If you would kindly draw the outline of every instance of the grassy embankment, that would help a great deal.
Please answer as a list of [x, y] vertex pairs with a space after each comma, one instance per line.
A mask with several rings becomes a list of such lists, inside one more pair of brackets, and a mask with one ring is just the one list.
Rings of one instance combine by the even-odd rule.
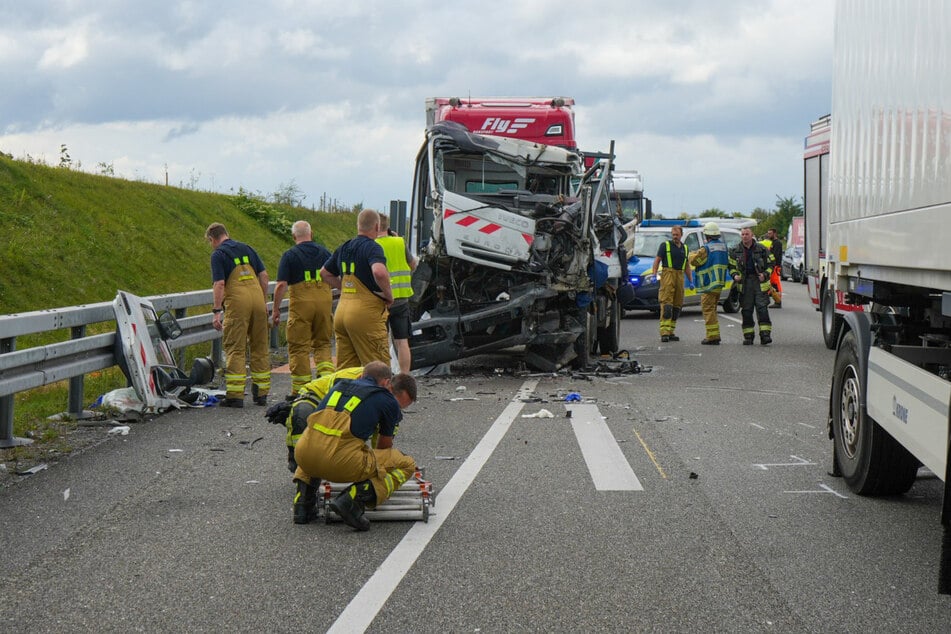
[[[203, 240], [204, 230], [213, 221], [223, 222], [235, 239], [254, 245], [274, 279], [281, 253], [293, 244], [289, 231], [290, 223], [300, 218], [312, 222], [315, 239], [332, 250], [355, 233], [355, 213], [325, 213], [269, 203], [253, 194], [222, 195], [119, 179], [13, 160], [0, 154], [0, 315], [111, 301], [119, 289], [141, 296], [210, 289], [210, 246]], [[45, 418], [66, 408], [66, 385], [58, 384], [16, 396], [14, 435], [33, 435], [36, 439], [55, 438], [60, 431]], [[87, 377], [84, 403], [90, 403], [102, 393], [126, 384], [120, 372], [114, 370]], [[68, 331], [17, 339], [16, 350], [69, 338]], [[114, 323], [107, 323], [89, 332], [113, 330]]]

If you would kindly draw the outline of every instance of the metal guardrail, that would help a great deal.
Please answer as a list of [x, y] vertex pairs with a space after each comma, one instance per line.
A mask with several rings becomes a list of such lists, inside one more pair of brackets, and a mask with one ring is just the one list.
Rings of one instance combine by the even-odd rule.
[[[86, 336], [86, 329], [89, 325], [116, 321], [112, 301], [95, 304], [0, 316], [0, 449], [30, 443], [31, 440], [13, 437], [14, 394], [69, 379], [68, 413], [79, 417], [83, 411], [84, 378], [87, 374], [116, 366], [115, 349], [115, 332]], [[221, 333], [213, 328], [211, 312], [185, 317], [187, 308], [212, 305], [213, 295], [210, 290], [147, 297], [158, 313], [168, 310], [175, 315], [182, 329], [181, 336], [170, 342], [170, 348], [177, 350], [209, 341], [213, 342], [212, 356], [220, 368], [221, 350]], [[71, 340], [22, 350], [15, 349], [18, 336], [70, 329]], [[277, 348], [278, 329], [271, 329], [271, 348]], [[275, 284], [271, 282], [268, 295], [272, 295]], [[287, 300], [281, 306], [286, 310]]]

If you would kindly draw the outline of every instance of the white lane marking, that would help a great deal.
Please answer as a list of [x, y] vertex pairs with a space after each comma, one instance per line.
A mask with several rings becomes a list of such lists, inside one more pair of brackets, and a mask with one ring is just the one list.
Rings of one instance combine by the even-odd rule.
[[788, 491], [784, 491], [784, 493], [795, 494], [801, 494], [816, 493], [821, 494], [830, 493], [842, 499], [848, 499], [848, 496], [843, 495], [834, 490], [830, 487], [820, 482], [818, 486], [823, 490], [808, 490]]
[[765, 471], [770, 467], [795, 466], [816, 466], [816, 463], [807, 460], [794, 455], [789, 456], [797, 462], [789, 463], [755, 463], [751, 465]]
[[587, 404], [565, 405], [572, 413], [572, 426], [596, 489], [600, 491], [644, 491], [641, 484], [604, 421], [596, 405]]
[[346, 607], [328, 631], [328, 633], [342, 633], [365, 632], [397, 586], [413, 565], [478, 474], [524, 406], [520, 400], [534, 392], [538, 380], [525, 382], [512, 401], [499, 416], [479, 443], [443, 489], [438, 491], [439, 514], [430, 516], [428, 523], [417, 522], [413, 526]]
[[740, 318], [735, 317], [728, 315], [722, 314], [718, 316], [721, 319], [725, 319], [731, 321], [732, 321], [738, 324], [742, 324], [742, 319]]

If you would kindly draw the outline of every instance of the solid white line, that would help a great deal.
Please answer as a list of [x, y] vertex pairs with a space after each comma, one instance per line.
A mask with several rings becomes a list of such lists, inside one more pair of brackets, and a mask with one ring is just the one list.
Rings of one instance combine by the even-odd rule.
[[572, 412], [572, 426], [596, 489], [600, 491], [643, 491], [643, 487], [620, 449], [619, 445], [604, 421], [596, 405], [586, 404], [565, 406]]
[[348, 633], [365, 632], [397, 586], [421, 554], [480, 471], [525, 405], [520, 399], [531, 394], [537, 385], [537, 380], [524, 383], [513, 400], [505, 409], [444, 488], [437, 492], [439, 514], [431, 515], [427, 523], [417, 522], [413, 526], [352, 600], [329, 629], [328, 633]]

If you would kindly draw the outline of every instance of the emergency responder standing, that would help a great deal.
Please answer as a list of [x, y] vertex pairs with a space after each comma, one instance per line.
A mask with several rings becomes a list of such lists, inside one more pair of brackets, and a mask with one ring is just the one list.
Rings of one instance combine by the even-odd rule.
[[685, 280], [690, 279], [692, 275], [686, 246], [682, 242], [683, 230], [681, 226], [675, 226], [670, 229], [672, 239], [664, 242], [659, 248], [649, 275], [656, 278], [659, 265], [663, 262], [658, 293], [658, 300], [660, 311], [659, 329], [662, 342], [679, 341], [679, 337], [675, 335], [676, 325], [683, 305]]
[[206, 229], [205, 236], [215, 250], [210, 258], [213, 284], [213, 327], [222, 332], [222, 343], [226, 358], [225, 378], [226, 397], [222, 405], [228, 407], [243, 407], [246, 381], [247, 352], [250, 348], [250, 368], [254, 404], [265, 406], [270, 388], [270, 358], [268, 346], [268, 318], [266, 301], [269, 279], [263, 263], [256, 252], [248, 245], [231, 239], [222, 223], [213, 223]]
[[[363, 511], [383, 503], [413, 475], [416, 469], [415, 460], [393, 447], [393, 439], [402, 418], [401, 408], [409, 406], [416, 399], [416, 381], [408, 374], [392, 375], [391, 369], [380, 361], [367, 364], [361, 379], [337, 382], [307, 421], [307, 426], [297, 445], [295, 454], [298, 465], [294, 478], [298, 485], [294, 508], [294, 523], [306, 523], [315, 517], [316, 490], [321, 479], [337, 482], [353, 482], [330, 503], [330, 508], [352, 527], [362, 531], [369, 530], [369, 522]], [[376, 447], [372, 450], [366, 443], [375, 434], [379, 435]]]
[[383, 247], [394, 301], [389, 308], [388, 325], [398, 360], [400, 372], [407, 373], [411, 370], [411, 357], [409, 339], [411, 324], [408, 298], [413, 295], [411, 276], [418, 261], [409, 251], [403, 238], [389, 230], [389, 219], [387, 215], [380, 213], [380, 230], [376, 241]]
[[311, 354], [313, 354], [317, 375], [320, 376], [334, 372], [331, 345], [331, 337], [333, 332], [331, 287], [321, 279], [320, 270], [331, 255], [327, 249], [313, 241], [311, 225], [302, 219], [292, 224], [292, 236], [297, 244], [284, 253], [279, 263], [277, 281], [274, 293], [273, 326], [278, 328], [280, 321], [280, 305], [286, 289], [289, 299], [289, 305], [286, 332], [293, 396], [313, 378], [311, 368]]
[[719, 226], [714, 222], [709, 222], [704, 226], [703, 233], [707, 238], [707, 243], [688, 257], [690, 263], [694, 268], [697, 292], [701, 294], [701, 306], [705, 324], [705, 337], [700, 343], [704, 345], [719, 345], [721, 341], [717, 311], [721, 292], [729, 279], [729, 257], [727, 248], [721, 237]]
[[332, 287], [342, 289], [334, 317], [334, 332], [336, 343], [336, 368], [340, 369], [365, 365], [374, 360], [390, 363], [387, 329], [388, 307], [394, 302], [383, 248], [375, 241], [379, 231], [379, 213], [366, 208], [358, 216], [358, 235], [340, 246], [324, 265], [320, 272], [322, 279]]
[[752, 345], [755, 337], [755, 328], [753, 318], [754, 308], [759, 326], [761, 345], [771, 344], [771, 323], [768, 310], [769, 302], [769, 276], [772, 269], [772, 255], [764, 245], [755, 241], [751, 228], [742, 228], [741, 233], [741, 242], [729, 251], [730, 265], [730, 272], [735, 284], [739, 285], [739, 292], [742, 314], [743, 345]]
[[783, 244], [774, 228], [768, 229], [766, 238], [763, 242], [765, 246], [769, 249], [773, 259], [773, 268], [770, 277], [771, 286], [770, 293], [774, 303], [771, 307], [782, 309], [781, 265], [783, 254]]

